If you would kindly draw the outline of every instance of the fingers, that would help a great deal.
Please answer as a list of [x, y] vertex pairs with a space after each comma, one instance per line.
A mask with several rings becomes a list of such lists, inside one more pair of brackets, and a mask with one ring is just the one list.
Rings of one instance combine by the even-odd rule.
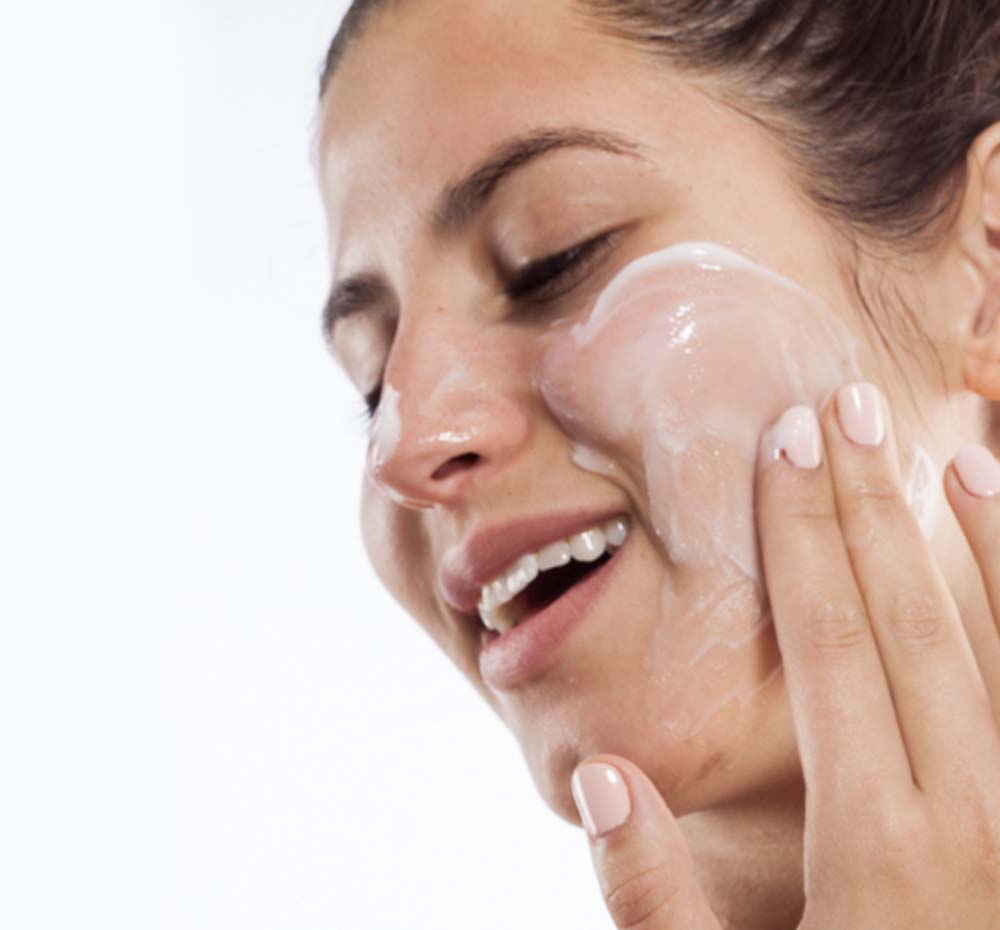
[[882, 394], [871, 384], [855, 384], [842, 389], [821, 415], [841, 528], [857, 583], [869, 616], [916, 782], [923, 787], [954, 781], [955, 759], [962, 759], [974, 781], [977, 772], [991, 779], [1000, 759], [1000, 752], [989, 698], [951, 593], [909, 504], [901, 481], [890, 413]]
[[[814, 802], [829, 792], [819, 808], [837, 812], [871, 800], [870, 793], [900, 792], [960, 778], [980, 786], [994, 783], [1000, 764], [1000, 747], [989, 699], [953, 599], [907, 501], [900, 477], [889, 411], [880, 393], [872, 385], [849, 385], [825, 406], [818, 423], [822, 441], [807, 436], [817, 421], [805, 407], [787, 415], [773, 433], [772, 453], [762, 455], [758, 478], [758, 520], [768, 588], [808, 784]], [[975, 524], [979, 533], [987, 534], [982, 520]]]
[[806, 783], [809, 820], [822, 829], [823, 817], [832, 825], [847, 823], [872, 802], [873, 784], [885, 791], [906, 792], [913, 790], [912, 776], [885, 673], [839, 524], [835, 495], [819, 423], [812, 410], [800, 406], [784, 415], [762, 445], [756, 492], [757, 520], [768, 590]]
[[591, 853], [607, 907], [616, 927], [627, 930], [720, 930], [695, 875], [694, 865], [677, 822], [649, 778], [637, 767], [619, 756], [593, 756], [577, 767], [572, 780], [572, 793], [591, 842]]
[[946, 494], [965, 535], [982, 574], [996, 627], [1000, 634], [1000, 464], [990, 451], [980, 446], [969, 446], [959, 452], [945, 476]]
[[990, 696], [995, 720], [1000, 724], [1000, 615], [1000, 494], [993, 489], [1000, 487], [1000, 466], [988, 450], [978, 445], [961, 450], [946, 470], [944, 480], [945, 492], [978, 566], [988, 603], [984, 605], [990, 616], [982, 618], [987, 622], [967, 624], [967, 631]]

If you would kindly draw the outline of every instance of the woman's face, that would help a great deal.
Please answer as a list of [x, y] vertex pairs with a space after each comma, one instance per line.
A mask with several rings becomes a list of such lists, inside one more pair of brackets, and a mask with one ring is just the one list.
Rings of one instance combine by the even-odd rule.
[[[335, 353], [363, 396], [382, 386], [364, 489], [363, 522], [366, 547], [382, 580], [470, 680], [518, 738], [540, 791], [556, 812], [576, 822], [568, 779], [578, 760], [597, 752], [618, 753], [644, 767], [679, 814], [798, 783], [798, 762], [778, 654], [755, 560], [751, 487], [759, 431], [794, 402], [820, 403], [840, 383], [860, 377], [878, 381], [889, 393], [912, 481], [935, 480], [919, 467], [945, 456], [943, 385], [933, 388], [917, 351], [890, 363], [827, 226], [799, 188], [775, 138], [709, 88], [599, 32], [566, 2], [409, 2], [378, 15], [346, 56], [324, 100], [320, 130], [320, 174], [330, 233], [335, 293], [330, 334]], [[493, 604], [490, 582], [520, 564], [526, 581], [536, 570], [528, 552], [556, 564], [568, 558], [561, 539], [572, 549], [570, 566], [545, 572], [504, 608]], [[477, 608], [485, 584], [489, 622], [529, 621], [501, 638], [486, 631]], [[942, 552], [953, 537], [922, 498]]]

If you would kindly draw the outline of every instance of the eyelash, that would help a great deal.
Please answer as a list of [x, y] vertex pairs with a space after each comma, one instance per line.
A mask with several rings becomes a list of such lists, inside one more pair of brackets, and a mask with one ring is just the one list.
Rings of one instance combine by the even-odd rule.
[[[504, 293], [509, 300], [525, 303], [538, 304], [550, 303], [563, 296], [584, 277], [594, 263], [612, 243], [615, 233], [605, 233], [560, 252], [546, 256], [525, 266], [504, 286]], [[376, 412], [381, 398], [382, 385], [380, 384], [365, 396], [362, 415], [369, 424]]]
[[605, 233], [560, 252], [540, 259], [531, 263], [518, 272], [506, 285], [504, 291], [509, 300], [539, 304], [551, 302], [567, 293], [586, 273], [592, 265], [612, 243], [614, 233]]
[[374, 416], [380, 402], [383, 385], [379, 384], [364, 397], [364, 408], [361, 414], [365, 420], [370, 423]]

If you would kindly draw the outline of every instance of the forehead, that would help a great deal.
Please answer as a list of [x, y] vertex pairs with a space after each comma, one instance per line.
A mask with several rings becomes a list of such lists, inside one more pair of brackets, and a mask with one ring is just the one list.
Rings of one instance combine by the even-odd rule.
[[433, 115], [437, 127], [447, 119], [445, 103], [463, 112], [455, 117], [456, 124], [469, 116], [462, 104], [463, 99], [490, 89], [508, 88], [513, 96], [538, 89], [533, 79], [539, 69], [549, 70], [556, 79], [568, 65], [579, 75], [587, 70], [578, 56], [588, 38], [583, 19], [572, 11], [567, 0], [401, 0], [376, 11], [342, 58], [325, 97], [322, 112], [321, 142], [325, 147], [370, 126], [375, 115], [410, 113], [416, 124], [421, 116]]
[[318, 137], [320, 178], [329, 208], [344, 209], [344, 200], [368, 212], [386, 190], [405, 191], [409, 198], [431, 197], [435, 188], [500, 138], [545, 126], [600, 121], [598, 104], [607, 94], [609, 72], [624, 50], [602, 35], [564, 0], [404, 0], [376, 14], [340, 63], [322, 104]]

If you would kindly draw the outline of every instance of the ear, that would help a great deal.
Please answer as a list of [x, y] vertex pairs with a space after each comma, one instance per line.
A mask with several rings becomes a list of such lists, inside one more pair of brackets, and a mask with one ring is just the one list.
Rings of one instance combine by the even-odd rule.
[[975, 313], [970, 317], [971, 327], [964, 332], [963, 372], [966, 385], [970, 390], [991, 401], [1000, 401], [1000, 122], [980, 134], [970, 151], [968, 166], [969, 175], [964, 208], [962, 248], [967, 270], [971, 275], [974, 286]]

